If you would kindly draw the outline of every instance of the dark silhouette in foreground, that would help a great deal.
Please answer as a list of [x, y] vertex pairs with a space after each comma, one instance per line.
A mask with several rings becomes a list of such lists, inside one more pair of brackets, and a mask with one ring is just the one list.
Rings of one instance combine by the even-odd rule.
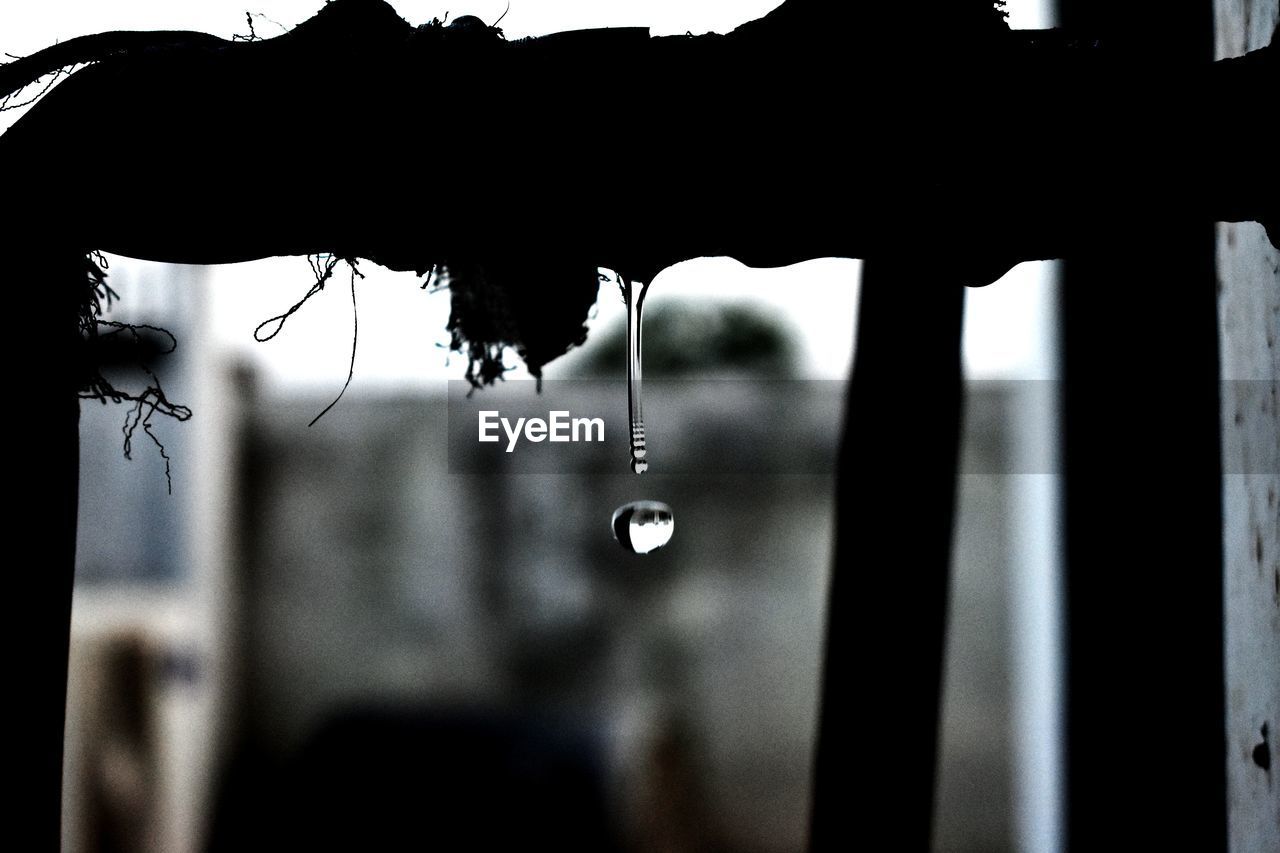
[[[15, 394], [40, 418], [13, 478], [21, 498], [8, 530], [48, 564], [19, 580], [21, 646], [14, 683], [22, 696], [14, 729], [24, 734], [18, 815], [35, 836], [25, 849], [56, 849], [61, 735], [76, 511], [76, 397], [100, 377], [84, 342], [98, 333], [94, 250], [181, 263], [226, 263], [280, 255], [323, 255], [448, 277], [454, 296], [454, 336], [480, 382], [496, 379], [495, 353], [516, 346], [534, 371], [584, 337], [582, 321], [596, 292], [598, 265], [643, 282], [676, 261], [721, 254], [760, 267], [826, 256], [857, 257], [905, 272], [873, 280], [881, 324], [862, 338], [854, 387], [881, 406], [903, 402], [899, 373], [878, 360], [915, 335], [935, 336], [919, 354], [938, 401], [910, 408], [911, 435], [868, 424], [851, 430], [841, 473], [885, 485], [884, 496], [841, 492], [841, 515], [909, 499], [884, 463], [910, 438], [924, 460], [934, 521], [920, 536], [928, 587], [914, 618], [928, 665], [890, 696], [900, 676], [874, 663], [861, 685], [881, 696], [853, 709], [872, 714], [864, 776], [878, 791], [866, 811], [927, 840], [940, 626], [954, 469], [960, 284], [985, 285], [1022, 260], [1076, 256], [1138, 219], [1153, 233], [1165, 222], [1263, 221], [1276, 241], [1277, 176], [1255, 180], [1256, 164], [1274, 155], [1262, 125], [1277, 88], [1275, 46], [1216, 64], [1115, 47], [1087, 32], [1012, 32], [988, 2], [897, 4], [791, 2], [727, 35], [650, 38], [644, 28], [574, 32], [509, 42], [493, 27], [408, 24], [381, 0], [336, 0], [291, 32], [269, 41], [231, 41], [193, 33], [111, 33], [75, 39], [0, 68], [0, 98], [74, 63], [92, 62], [43, 97], [0, 141], [7, 215], [2, 254], [21, 326], [17, 351], [34, 358]], [[834, 592], [814, 844], [835, 849], [853, 834], [829, 799], [863, 744], [848, 740], [836, 670], [869, 649]], [[836, 556], [842, 584], [882, 547], [842, 545]], [[890, 731], [897, 699], [911, 705], [911, 731]], [[164, 411], [166, 401], [148, 388], [139, 415]], [[912, 299], [938, 302], [910, 323]]]

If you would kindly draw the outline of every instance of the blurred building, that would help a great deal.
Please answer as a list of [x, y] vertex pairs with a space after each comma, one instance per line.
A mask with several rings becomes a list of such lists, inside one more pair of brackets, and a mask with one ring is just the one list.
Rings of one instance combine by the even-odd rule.
[[[832, 525], [832, 478], [843, 400], [843, 383], [788, 380], [785, 354], [744, 365], [708, 362], [714, 330], [696, 325], [690, 347], [657, 327], [645, 353], [703, 353], [703, 361], [669, 365], [685, 382], [651, 383], [646, 401], [653, 469], [638, 479], [611, 446], [590, 447], [548, 468], [500, 469], [449, 440], [452, 419], [481, 406], [589, 409], [593, 398], [615, 426], [626, 410], [621, 364], [614, 379], [549, 384], [542, 399], [511, 382], [463, 404], [446, 392], [347, 398], [311, 430], [305, 426], [328, 400], [254, 392], [252, 378], [202, 353], [199, 328], [182, 337], [187, 360], [170, 364], [175, 399], [184, 385], [196, 393], [194, 422], [160, 432], [173, 463], [175, 496], [166, 496], [162, 459], [138, 441], [133, 464], [118, 459], [120, 409], [87, 416], [67, 781], [68, 850], [239, 850], [348, 839], [376, 850], [406, 842], [545, 840], [563, 849], [787, 851], [803, 849]], [[957, 544], [940, 786], [938, 850], [1012, 850], [1009, 702], [1009, 483], [1003, 475], [1010, 388], [986, 383], [971, 395]], [[676, 510], [677, 532], [668, 548], [643, 558], [624, 553], [610, 537], [612, 508], [637, 497], [663, 499]], [[779, 339], [765, 327], [749, 353]], [[175, 288], [198, 296], [198, 280]]]
[[[161, 276], [141, 265], [123, 264], [110, 272], [110, 282], [128, 313], [111, 317], [168, 328], [180, 342], [174, 354], [146, 359], [171, 399], [192, 406], [201, 416], [181, 425], [159, 415], [152, 420], [156, 442], [142, 429], [134, 429], [131, 458], [124, 458], [124, 428], [131, 404], [82, 403], [80, 513], [72, 628], [64, 773], [63, 839], [67, 851], [144, 850], [184, 851], [198, 849], [208, 817], [208, 793], [223, 752], [224, 714], [234, 695], [227, 667], [234, 663], [236, 630], [227, 620], [238, 597], [227, 587], [234, 532], [231, 527], [233, 459], [241, 442], [236, 369], [217, 362], [206, 322], [207, 273], [203, 268], [172, 266]], [[137, 393], [150, 381], [127, 352], [109, 371], [117, 387]], [[170, 461], [173, 491], [169, 494], [165, 457]]]

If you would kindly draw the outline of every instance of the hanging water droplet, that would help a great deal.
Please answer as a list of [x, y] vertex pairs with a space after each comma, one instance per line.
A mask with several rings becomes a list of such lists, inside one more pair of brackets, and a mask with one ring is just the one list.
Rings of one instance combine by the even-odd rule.
[[[648, 283], [630, 282], [619, 274], [617, 278], [628, 312], [628, 384], [631, 469], [637, 474], [646, 472], [648, 466], [641, 398], [641, 330], [643, 301], [648, 288]], [[636, 554], [645, 554], [664, 546], [671, 538], [674, 528], [673, 513], [668, 505], [654, 501], [635, 501], [618, 508], [614, 513], [612, 523], [615, 538], [623, 547]]]
[[646, 554], [665, 546], [670, 540], [674, 531], [674, 520], [672, 510], [667, 504], [656, 501], [643, 500], [628, 503], [618, 508], [613, 514], [612, 527], [614, 536], [623, 547], [635, 554]]

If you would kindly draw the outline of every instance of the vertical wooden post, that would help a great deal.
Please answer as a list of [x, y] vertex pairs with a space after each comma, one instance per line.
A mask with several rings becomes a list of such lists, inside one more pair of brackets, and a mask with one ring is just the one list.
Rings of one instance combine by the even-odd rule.
[[[1156, 211], [1102, 225], [1090, 253], [1064, 263], [1063, 304], [1065, 509], [1067, 830], [1069, 849], [1187, 849], [1221, 852], [1226, 844], [1222, 583], [1222, 534], [1218, 346], [1212, 225], [1160, 220]], [[1061, 0], [1062, 24], [1096, 34], [1125, 54], [1160, 56], [1168, 62], [1207, 63], [1213, 58], [1210, 2], [1131, 8], [1094, 0]]]
[[814, 779], [811, 849], [818, 852], [869, 849], [928, 851], [930, 843], [942, 667], [962, 397], [960, 352], [963, 288], [926, 272], [913, 272], [905, 259], [895, 266], [864, 264], [854, 367], [848, 394], [845, 432], [837, 475], [835, 556], [828, 597], [827, 634]]
[[[1218, 301], [1221, 321], [1224, 527], [1227, 710], [1225, 759], [1228, 785], [1228, 834], [1231, 853], [1258, 853], [1280, 850], [1280, 429], [1280, 252], [1272, 245], [1262, 227], [1255, 223], [1227, 223], [1217, 226]], [[1274, 0], [1215, 0], [1216, 58], [1233, 58], [1270, 42], [1280, 13]], [[1225, 129], [1249, 117], [1224, 113], [1219, 120]], [[1265, 172], [1269, 166], [1259, 163], [1253, 167]]]
[[1067, 821], [1069, 849], [1193, 849], [1207, 853], [1225, 848], [1225, 815], [1221, 472], [1219, 460], [1217, 349], [1211, 225], [1128, 233], [1107, 251], [1064, 265], [1065, 491], [1067, 707], [1066, 721]]
[[8, 620], [10, 677], [7, 683], [11, 789], [5, 835], [26, 851], [58, 851], [60, 843], [61, 772], [71, 597], [74, 576], [79, 465], [76, 361], [79, 357], [76, 303], [85, 278], [79, 253], [20, 239], [10, 231], [3, 254], [6, 276], [11, 358], [7, 368], [16, 387], [10, 398], [8, 479], [10, 508], [5, 515], [9, 568]]

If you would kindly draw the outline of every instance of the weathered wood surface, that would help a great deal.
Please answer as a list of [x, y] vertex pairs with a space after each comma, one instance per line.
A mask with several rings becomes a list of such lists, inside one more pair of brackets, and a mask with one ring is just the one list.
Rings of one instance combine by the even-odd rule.
[[[1218, 226], [1217, 241], [1221, 342], [1223, 451], [1224, 457], [1224, 550], [1226, 629], [1228, 828], [1231, 853], [1263, 853], [1280, 849], [1280, 680], [1280, 255], [1257, 224], [1225, 223]], [[1268, 41], [1277, 24], [1276, 0], [1215, 0], [1216, 57], [1236, 57]], [[1223, 114], [1217, 120], [1224, 125], [1263, 120], [1262, 114]], [[1260, 174], [1269, 166], [1257, 164]]]

